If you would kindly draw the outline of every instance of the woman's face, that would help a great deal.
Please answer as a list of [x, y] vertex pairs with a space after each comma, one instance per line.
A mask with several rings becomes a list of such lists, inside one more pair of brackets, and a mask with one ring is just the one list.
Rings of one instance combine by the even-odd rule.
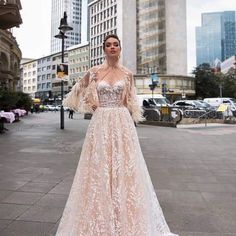
[[115, 38], [111, 38], [113, 37], [109, 38], [105, 41], [105, 49], [104, 49], [106, 56], [113, 58], [114, 57], [118, 58], [120, 55], [121, 50], [119, 41]]

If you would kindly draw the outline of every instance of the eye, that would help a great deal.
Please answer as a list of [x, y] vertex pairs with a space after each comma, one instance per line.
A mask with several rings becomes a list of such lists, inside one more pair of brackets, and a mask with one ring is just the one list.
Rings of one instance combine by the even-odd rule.
[[105, 45], [106, 47], [110, 47], [112, 45], [110, 43], [106, 43]]

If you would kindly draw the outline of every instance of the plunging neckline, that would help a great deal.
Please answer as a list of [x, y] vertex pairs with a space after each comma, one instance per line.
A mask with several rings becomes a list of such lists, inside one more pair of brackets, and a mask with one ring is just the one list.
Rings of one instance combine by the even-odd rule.
[[107, 81], [105, 80], [98, 81], [98, 85], [99, 84], [103, 82], [105, 83], [110, 87], [115, 87], [116, 84], [120, 82], [124, 82], [124, 79], [120, 79], [115, 82], [111, 84]]

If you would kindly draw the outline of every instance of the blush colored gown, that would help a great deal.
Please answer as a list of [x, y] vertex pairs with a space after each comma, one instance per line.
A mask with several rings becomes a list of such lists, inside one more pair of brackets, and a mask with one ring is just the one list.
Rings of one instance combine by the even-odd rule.
[[[94, 104], [98, 107], [94, 112], [87, 131], [81, 154], [80, 159], [66, 206], [56, 234], [58, 236], [172, 236], [176, 235], [171, 233], [165, 219], [154, 190], [143, 156], [140, 146], [134, 122], [141, 119], [141, 114], [137, 102], [134, 88], [132, 75], [128, 70], [121, 66], [111, 68], [105, 63], [100, 67], [92, 68], [84, 78], [74, 86], [72, 90], [65, 100], [64, 105], [83, 112], [90, 109]], [[117, 76], [115, 79], [111, 80], [112, 76]], [[108, 81], [115, 81], [112, 84]]]

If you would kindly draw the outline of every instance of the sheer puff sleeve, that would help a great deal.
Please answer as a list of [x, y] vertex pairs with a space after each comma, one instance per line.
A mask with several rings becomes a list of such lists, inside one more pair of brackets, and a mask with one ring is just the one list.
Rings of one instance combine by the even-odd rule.
[[67, 107], [74, 110], [75, 111], [77, 111], [81, 113], [91, 112], [91, 107], [87, 105], [85, 101], [84, 100], [84, 96], [87, 88], [89, 84], [90, 76], [91, 71], [88, 71], [82, 79], [81, 79], [73, 86], [71, 91], [67, 94], [65, 99], [63, 101], [63, 106]]
[[136, 122], [144, 121], [145, 119], [142, 114], [143, 114], [143, 111], [140, 105], [139, 105], [137, 96], [136, 89], [134, 85], [134, 80], [133, 75], [130, 71], [128, 74], [128, 83], [127, 100], [127, 107], [135, 123]]

